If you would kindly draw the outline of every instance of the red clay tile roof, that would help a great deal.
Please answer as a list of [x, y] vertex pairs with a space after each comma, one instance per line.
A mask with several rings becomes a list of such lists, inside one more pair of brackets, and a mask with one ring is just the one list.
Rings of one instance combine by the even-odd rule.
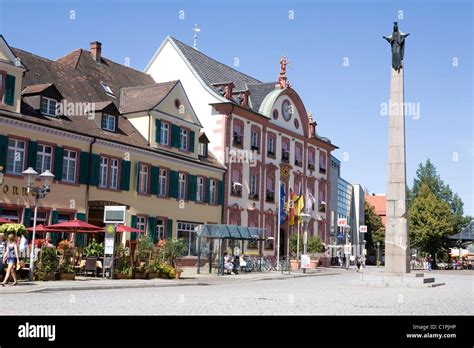
[[123, 113], [127, 113], [150, 110], [160, 103], [170, 92], [176, 85], [180, 81], [176, 80], [167, 82], [144, 86], [130, 87], [122, 88], [120, 98], [120, 111]]
[[379, 215], [382, 219], [383, 224], [385, 225], [386, 213], [386, 206], [387, 202], [386, 199], [386, 195], [365, 195], [365, 200], [375, 207], [375, 211], [377, 215]]

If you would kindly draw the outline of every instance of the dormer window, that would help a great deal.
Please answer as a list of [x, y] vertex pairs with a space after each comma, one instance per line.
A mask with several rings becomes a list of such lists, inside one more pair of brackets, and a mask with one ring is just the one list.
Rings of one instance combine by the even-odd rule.
[[107, 95], [115, 98], [116, 97], [109, 85], [107, 83], [101, 82], [101, 84], [103, 88]]
[[41, 97], [41, 102], [40, 109], [42, 114], [47, 116], [56, 117], [57, 115], [57, 100], [51, 98], [45, 97]]
[[112, 132], [116, 132], [117, 117], [112, 115], [107, 114], [103, 114], [102, 119], [102, 129], [108, 131]]
[[199, 143], [199, 156], [206, 157], [207, 157], [207, 144], [205, 143]]

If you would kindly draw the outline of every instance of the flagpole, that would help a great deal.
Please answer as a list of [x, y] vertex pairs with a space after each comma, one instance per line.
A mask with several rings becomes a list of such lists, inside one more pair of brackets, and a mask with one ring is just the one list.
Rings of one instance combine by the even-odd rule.
[[300, 226], [299, 219], [297, 219], [297, 260], [299, 260], [299, 248], [300, 232]]
[[277, 210], [277, 258], [277, 270], [279, 269], [280, 265], [280, 259], [279, 261], [280, 255], [280, 227], [281, 221], [280, 223], [281, 215], [280, 217], [281, 211], [280, 213], [281, 206], [280, 208], [281, 201], [280, 203], [281, 197], [281, 180], [279, 180], [278, 191]]

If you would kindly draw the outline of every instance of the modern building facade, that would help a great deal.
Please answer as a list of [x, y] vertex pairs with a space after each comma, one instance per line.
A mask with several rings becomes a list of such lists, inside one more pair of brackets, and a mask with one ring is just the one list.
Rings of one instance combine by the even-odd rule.
[[[202, 126], [180, 81], [156, 83], [149, 75], [116, 63], [102, 56], [101, 43], [93, 42], [90, 50], [78, 49], [57, 60], [50, 60], [9, 46], [0, 35], [0, 164], [4, 177], [0, 193], [0, 216], [31, 226], [34, 197], [27, 194], [22, 173], [28, 166], [40, 173], [48, 169], [56, 176], [50, 194], [39, 202], [38, 222], [47, 225], [74, 218], [85, 220], [96, 225], [102, 225], [104, 205], [127, 205], [127, 224], [146, 231], [155, 240], [166, 238], [184, 238], [188, 243], [188, 255], [191, 260], [196, 256], [196, 226], [205, 223], [219, 223], [222, 218], [222, 207], [224, 200], [224, 168], [207, 148], [209, 141], [202, 131]], [[135, 239], [136, 235], [122, 234], [121, 240]]]
[[[327, 210], [330, 186], [328, 179], [331, 169], [328, 163], [329, 154], [336, 148], [327, 138], [318, 135], [316, 123], [307, 112], [302, 100], [286, 80], [286, 60], [282, 58], [280, 64], [280, 74], [277, 82], [264, 83], [215, 60], [176, 39], [167, 37], [144, 70], [158, 82], [177, 80], [181, 81], [207, 135], [211, 138], [210, 149], [227, 169], [224, 181], [223, 223], [265, 228], [268, 240], [265, 244], [265, 254], [276, 254], [275, 241], [279, 232], [280, 254], [286, 254], [288, 236], [295, 230], [286, 223], [282, 225], [280, 231], [276, 231], [278, 183], [282, 181], [287, 195], [290, 190], [299, 194], [311, 193], [316, 199], [310, 210], [311, 218], [308, 228], [309, 235], [318, 235], [324, 242], [329, 243], [329, 216]], [[251, 249], [257, 245], [247, 245]]]

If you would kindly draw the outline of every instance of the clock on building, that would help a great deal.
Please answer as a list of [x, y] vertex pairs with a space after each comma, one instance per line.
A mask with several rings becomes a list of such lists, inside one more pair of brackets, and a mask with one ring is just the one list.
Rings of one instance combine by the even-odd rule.
[[292, 108], [293, 108], [289, 100], [284, 100], [282, 104], [282, 114], [285, 121], [289, 121], [291, 119], [292, 113]]

